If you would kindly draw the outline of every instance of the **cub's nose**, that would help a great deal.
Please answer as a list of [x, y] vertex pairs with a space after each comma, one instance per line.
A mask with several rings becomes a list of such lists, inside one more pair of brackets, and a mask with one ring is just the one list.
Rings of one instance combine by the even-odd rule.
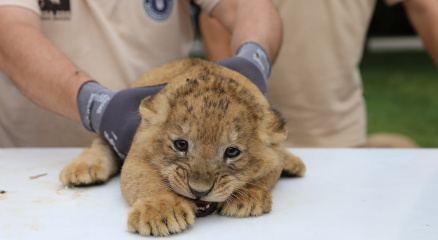
[[193, 195], [198, 199], [199, 199], [205, 196], [211, 191], [212, 187], [206, 191], [198, 191], [194, 189], [190, 186], [189, 187], [189, 188]]

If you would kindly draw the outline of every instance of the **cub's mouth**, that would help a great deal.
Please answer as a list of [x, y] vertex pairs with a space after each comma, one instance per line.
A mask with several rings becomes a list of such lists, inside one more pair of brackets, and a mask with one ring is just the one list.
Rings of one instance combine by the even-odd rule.
[[209, 202], [196, 199], [190, 199], [196, 204], [197, 208], [196, 216], [199, 217], [204, 217], [212, 214], [216, 212], [218, 203], [216, 202]]

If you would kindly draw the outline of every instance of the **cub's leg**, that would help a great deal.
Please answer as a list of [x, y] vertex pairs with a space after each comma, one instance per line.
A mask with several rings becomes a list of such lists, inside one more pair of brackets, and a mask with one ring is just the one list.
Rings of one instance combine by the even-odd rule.
[[136, 154], [128, 155], [124, 164], [121, 175], [121, 189], [124, 197], [131, 206], [128, 217], [128, 230], [144, 236], [167, 236], [173, 233], [178, 233], [186, 229], [194, 223], [196, 211], [196, 204], [193, 202], [174, 193], [171, 189], [167, 180], [162, 177], [161, 173], [143, 158], [139, 157]]
[[271, 211], [272, 205], [272, 198], [270, 190], [275, 184], [279, 178], [281, 173], [281, 169], [277, 169], [270, 172], [262, 178], [256, 181], [247, 184], [243, 187], [239, 189], [232, 194], [229, 199], [220, 205], [221, 209], [219, 214], [232, 217], [240, 217], [259, 216], [263, 214]]
[[304, 175], [306, 171], [306, 167], [305, 165], [300, 158], [296, 156], [291, 153], [286, 149], [285, 148], [283, 152], [284, 158], [284, 165], [283, 174], [285, 174], [291, 176], [295, 176], [300, 177], [304, 176]]
[[60, 174], [60, 181], [66, 186], [87, 185], [106, 182], [109, 178], [117, 173], [121, 166], [121, 161], [114, 153], [106, 141], [99, 137], [97, 137], [92, 142], [91, 146], [83, 151], [80, 155], [64, 168]]

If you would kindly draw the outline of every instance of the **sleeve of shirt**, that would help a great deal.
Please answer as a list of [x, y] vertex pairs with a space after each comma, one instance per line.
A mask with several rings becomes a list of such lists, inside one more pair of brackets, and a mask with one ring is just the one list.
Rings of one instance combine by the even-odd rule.
[[194, 0], [194, 2], [207, 12], [210, 13], [213, 9], [221, 0]]
[[39, 15], [41, 15], [41, 11], [39, 5], [38, 0], [0, 0], [0, 6], [14, 6], [21, 7], [29, 9], [33, 11]]
[[390, 6], [403, 2], [405, 0], [385, 0], [385, 3]]

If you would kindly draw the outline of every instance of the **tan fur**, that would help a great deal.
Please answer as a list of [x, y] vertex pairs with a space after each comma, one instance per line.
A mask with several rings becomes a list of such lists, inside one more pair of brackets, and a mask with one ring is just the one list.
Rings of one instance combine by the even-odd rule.
[[[198, 59], [185, 59], [173, 62], [151, 71], [137, 80], [133, 87], [169, 83], [159, 93], [142, 101], [139, 110], [142, 120], [134, 139], [129, 153], [123, 165], [121, 176], [121, 187], [123, 195], [131, 207], [128, 219], [128, 230], [144, 235], [164, 236], [182, 231], [194, 222], [197, 209], [193, 199], [197, 198], [192, 191], [209, 192], [199, 200], [209, 202], [217, 202], [219, 213], [227, 216], [240, 217], [259, 216], [270, 211], [272, 203], [270, 191], [282, 173], [299, 176], [303, 176], [305, 169], [303, 162], [284, 148], [283, 143], [286, 137], [286, 129], [279, 115], [272, 110], [264, 97], [255, 85], [241, 75], [224, 67]], [[61, 173], [61, 181], [66, 185], [89, 184], [95, 181], [105, 181], [114, 173], [111, 169], [118, 164], [114, 154], [108, 154], [109, 145], [104, 150], [93, 145]], [[178, 151], [172, 143], [176, 140], [186, 140], [189, 146], [187, 152]], [[225, 158], [224, 153], [228, 147], [238, 148], [242, 153], [235, 158]], [[107, 169], [105, 177], [95, 174], [82, 174], [87, 169]], [[108, 159], [102, 160], [102, 155], [106, 155]]]

